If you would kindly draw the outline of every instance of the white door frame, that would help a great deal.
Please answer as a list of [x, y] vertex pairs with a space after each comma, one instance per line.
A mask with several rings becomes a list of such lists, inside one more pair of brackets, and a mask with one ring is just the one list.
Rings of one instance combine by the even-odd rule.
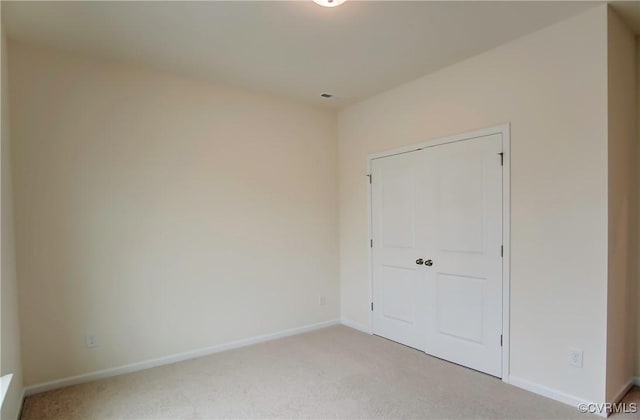
[[[421, 150], [425, 148], [497, 134], [502, 134], [503, 172], [503, 182], [502, 186], [503, 202], [502, 208], [503, 212], [502, 237], [504, 249], [502, 263], [503, 274], [502, 285], [502, 332], [503, 336], [502, 357], [502, 382], [509, 383], [510, 339], [510, 123], [468, 132], [448, 137], [429, 140], [424, 142], [372, 154], [367, 157], [367, 176], [371, 176], [372, 161], [376, 159]], [[372, 246], [367, 243], [369, 263], [369, 301], [373, 303], [373, 269]], [[368, 225], [369, 241], [373, 238], [372, 213], [372, 190], [370, 182], [367, 192], [368, 210]], [[369, 331], [373, 332], [373, 312], [369, 311]]]

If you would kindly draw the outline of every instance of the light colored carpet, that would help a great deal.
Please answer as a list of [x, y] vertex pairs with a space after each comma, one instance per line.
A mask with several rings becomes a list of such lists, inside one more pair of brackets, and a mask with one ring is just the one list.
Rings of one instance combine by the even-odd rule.
[[368, 335], [343, 326], [336, 326], [317, 331], [165, 366], [39, 394], [26, 398], [22, 419], [202, 419], [225, 418], [354, 418], [495, 419], [586, 419], [598, 417], [579, 414], [576, 409], [505, 384], [497, 379], [441, 360], [382, 338]]

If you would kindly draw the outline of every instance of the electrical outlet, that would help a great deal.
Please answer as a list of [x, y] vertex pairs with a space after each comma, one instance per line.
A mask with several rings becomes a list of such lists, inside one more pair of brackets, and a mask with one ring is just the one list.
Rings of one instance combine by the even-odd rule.
[[86, 333], [85, 339], [87, 348], [92, 348], [97, 346], [97, 338], [95, 334], [88, 333], [87, 335]]
[[320, 296], [319, 299], [319, 305], [321, 306], [325, 306], [327, 304], [327, 300], [326, 296]]
[[570, 366], [581, 368], [583, 367], [583, 350], [574, 348], [569, 348], [568, 353], [568, 362]]

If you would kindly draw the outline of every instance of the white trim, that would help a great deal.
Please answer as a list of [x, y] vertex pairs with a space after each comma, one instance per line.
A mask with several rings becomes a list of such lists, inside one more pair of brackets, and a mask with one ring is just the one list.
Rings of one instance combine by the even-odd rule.
[[368, 334], [372, 334], [372, 329], [363, 324], [350, 320], [343, 318], [340, 321], [341, 324], [348, 327], [362, 332]]
[[10, 387], [11, 382], [13, 377], [13, 374], [7, 374], [0, 377], [0, 408], [3, 404], [6, 396]]
[[26, 389], [24, 386], [22, 390], [22, 395], [19, 406], [17, 419], [21, 419], [22, 417], [22, 413], [24, 406], [24, 402], [27, 395], [26, 394]]
[[[577, 408], [581, 405], [591, 403], [576, 396], [565, 393], [545, 386], [534, 383], [518, 377], [511, 376], [509, 382], [512, 385], [520, 388], [546, 397], [566, 404]], [[632, 378], [619, 391], [610, 403], [614, 404], [620, 402], [634, 384], [638, 384], [640, 382], [640, 378]], [[594, 413], [595, 414], [601, 417], [608, 417], [610, 413], [603, 411]], [[605, 406], [601, 402], [600, 405]]]
[[369, 184], [367, 190], [367, 206], [368, 236], [366, 245], [368, 254], [368, 293], [367, 311], [368, 313], [368, 328], [373, 335], [374, 330], [373, 319], [373, 260], [373, 249], [372, 244], [373, 238], [372, 195], [372, 163], [373, 157], [369, 156], [367, 160], [367, 172], [369, 179]]
[[503, 169], [503, 236], [502, 240], [503, 244], [503, 257], [502, 261], [503, 275], [503, 318], [502, 377], [503, 382], [508, 382], [510, 374], [510, 298], [511, 273], [510, 264], [511, 259], [510, 244], [511, 232], [510, 234], [511, 216], [511, 192], [510, 179], [511, 181], [510, 127], [509, 123], [494, 129], [500, 130], [502, 137]]
[[389, 150], [368, 155], [367, 159], [370, 164], [371, 160], [400, 154], [420, 150], [426, 148], [444, 144], [468, 140], [475, 138], [489, 136], [495, 134], [509, 134], [510, 124], [508, 123], [496, 126], [467, 132], [447, 137], [429, 140], [423, 142]]
[[[563, 403], [575, 407], [576, 409], [583, 404], [589, 404], [591, 403], [578, 397], [541, 385], [529, 381], [515, 376], [510, 376], [509, 381], [510, 384], [517, 387], [543, 396]], [[607, 414], [595, 413], [605, 418]]]
[[[367, 174], [371, 176], [372, 168], [372, 160], [415, 151], [444, 144], [462, 141], [497, 134], [502, 134], [503, 172], [503, 183], [502, 187], [503, 205], [503, 240], [504, 252], [502, 261], [503, 275], [503, 317], [502, 378], [503, 382], [509, 383], [510, 361], [510, 285], [511, 281], [510, 272], [510, 191], [510, 163], [511, 159], [510, 150], [510, 124], [506, 123], [498, 126], [471, 131], [448, 137], [430, 140], [420, 143], [372, 154], [367, 157]], [[369, 289], [369, 302], [373, 301], [373, 266], [372, 249], [369, 243], [373, 235], [372, 216], [372, 184], [367, 189], [368, 213], [368, 234], [367, 243], [369, 263], [368, 267]], [[369, 330], [373, 332], [373, 313], [369, 310]]]
[[[1, 387], [0, 396], [0, 407], [3, 407], [5, 400], [10, 388], [13, 378], [14, 374], [5, 374], [0, 379], [0, 389]], [[20, 419], [22, 414], [22, 409], [24, 404], [25, 394], [25, 388], [23, 388], [21, 394], [18, 407], [16, 413], [9, 413], [7, 417], [12, 418]], [[10, 414], [15, 414], [15, 417], [14, 417]]]
[[634, 386], [634, 382], [635, 378], [631, 378], [618, 392], [615, 396], [612, 401], [609, 402], [613, 403], [617, 403], [621, 401], [630, 389]]
[[312, 331], [339, 324], [340, 320], [331, 320], [318, 323], [272, 333], [251, 337], [196, 350], [181, 353], [144, 361], [70, 377], [42, 383], [30, 386], [25, 388], [25, 397], [42, 392], [73, 385], [129, 373], [178, 362], [201, 357], [224, 351], [248, 346], [294, 335]]

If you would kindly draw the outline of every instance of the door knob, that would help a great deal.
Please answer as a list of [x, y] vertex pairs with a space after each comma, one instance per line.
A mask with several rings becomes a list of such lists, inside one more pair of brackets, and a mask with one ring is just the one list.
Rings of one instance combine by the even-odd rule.
[[424, 260], [422, 258], [418, 258], [416, 261], [417, 266], [418, 265], [420, 265], [424, 264]]
[[424, 261], [425, 266], [427, 266], [431, 267], [433, 265], [433, 261], [431, 259], [427, 259], [429, 260]]

